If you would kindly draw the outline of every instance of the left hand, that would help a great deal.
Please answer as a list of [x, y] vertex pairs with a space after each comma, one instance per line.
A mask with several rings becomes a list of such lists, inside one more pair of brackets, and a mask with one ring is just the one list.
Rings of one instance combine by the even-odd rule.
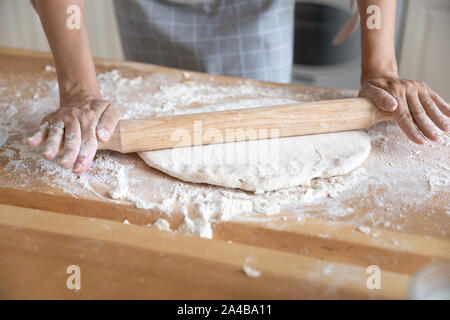
[[358, 96], [368, 98], [380, 109], [389, 112], [393, 112], [394, 118], [408, 138], [414, 142], [420, 144], [424, 144], [427, 138], [432, 141], [438, 141], [441, 134], [440, 130], [446, 133], [450, 131], [450, 107], [446, 102], [425, 83], [391, 77], [378, 76], [364, 80]]

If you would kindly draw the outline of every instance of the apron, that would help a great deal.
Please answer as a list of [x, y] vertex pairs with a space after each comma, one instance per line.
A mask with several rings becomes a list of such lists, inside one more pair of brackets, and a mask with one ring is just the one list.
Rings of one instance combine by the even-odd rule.
[[216, 74], [278, 82], [290, 82], [293, 59], [294, 0], [115, 0], [115, 9], [123, 48], [126, 59], [170, 67]]

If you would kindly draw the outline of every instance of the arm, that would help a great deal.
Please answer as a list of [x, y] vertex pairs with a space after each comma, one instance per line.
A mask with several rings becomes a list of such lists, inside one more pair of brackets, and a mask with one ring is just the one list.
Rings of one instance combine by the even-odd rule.
[[[399, 79], [394, 45], [395, 27], [396, 1], [388, 0], [358, 0], [358, 4], [361, 18], [361, 43], [362, 49], [361, 84], [360, 95], [371, 99], [380, 109], [394, 113], [394, 118], [405, 133], [411, 140], [419, 144], [425, 143], [427, 138], [433, 141], [439, 140], [440, 132], [437, 128], [445, 132], [450, 131], [450, 108], [443, 99], [424, 83], [403, 79]], [[381, 29], [369, 29], [365, 23], [370, 15], [366, 11], [369, 5], [376, 5], [380, 8], [381, 16]]]
[[39, 16], [49, 43], [56, 66], [60, 98], [60, 109], [44, 117], [39, 131], [26, 141], [31, 146], [37, 146], [45, 141], [46, 145], [43, 155], [47, 160], [54, 159], [63, 143], [64, 150], [59, 162], [62, 167], [67, 168], [73, 165], [73, 173], [81, 173], [87, 170], [95, 155], [98, 145], [98, 140], [107, 141], [112, 135], [120, 114], [112, 102], [102, 100], [97, 80], [86, 29], [82, 13], [80, 29], [69, 29], [66, 25], [66, 20], [69, 16], [66, 12], [68, 5], [78, 5], [82, 10], [83, 6], [83, 0], [31, 0], [32, 4]]

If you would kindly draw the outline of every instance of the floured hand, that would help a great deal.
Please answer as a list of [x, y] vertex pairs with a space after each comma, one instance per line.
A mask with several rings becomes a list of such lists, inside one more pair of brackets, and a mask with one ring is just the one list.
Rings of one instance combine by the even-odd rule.
[[58, 110], [45, 116], [41, 123], [40, 130], [26, 141], [29, 146], [36, 147], [40, 145], [45, 141], [46, 145], [43, 153], [43, 157], [48, 160], [54, 159], [63, 145], [63, 153], [58, 162], [61, 167], [66, 168], [73, 166], [73, 172], [78, 174], [82, 173], [88, 169], [92, 162], [98, 147], [98, 140], [103, 141], [108, 141], [112, 135], [117, 124], [120, 115], [118, 110], [112, 102], [104, 100], [97, 96], [89, 96], [91, 95], [80, 98], [73, 98], [65, 101]]
[[364, 82], [358, 96], [369, 98], [379, 109], [394, 113], [394, 118], [408, 138], [414, 142], [419, 144], [423, 144], [427, 138], [432, 141], [438, 141], [441, 134], [440, 130], [446, 132], [450, 132], [450, 109], [447, 103], [425, 83], [402, 79], [387, 77], [378, 77], [369, 79]]

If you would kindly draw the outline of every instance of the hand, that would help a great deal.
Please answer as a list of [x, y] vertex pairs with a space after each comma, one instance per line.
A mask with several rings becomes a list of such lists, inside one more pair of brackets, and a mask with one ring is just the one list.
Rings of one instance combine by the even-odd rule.
[[64, 151], [58, 163], [61, 167], [66, 168], [73, 166], [73, 172], [79, 174], [83, 173], [90, 167], [98, 147], [98, 141], [108, 141], [111, 137], [117, 124], [120, 115], [118, 110], [112, 102], [103, 100], [97, 95], [89, 95], [78, 98], [76, 97], [67, 99], [62, 103], [60, 108], [44, 117], [41, 123], [40, 130], [26, 141], [29, 146], [35, 147], [46, 141], [46, 146], [43, 153], [43, 157], [48, 160], [54, 159], [63, 144]]
[[359, 97], [368, 97], [379, 109], [394, 113], [394, 118], [408, 138], [414, 142], [419, 144], [423, 144], [427, 138], [432, 141], [438, 141], [441, 133], [437, 128], [445, 132], [450, 132], [450, 109], [447, 103], [425, 83], [408, 80], [400, 79], [396, 77], [376, 77], [365, 80], [359, 93]]

